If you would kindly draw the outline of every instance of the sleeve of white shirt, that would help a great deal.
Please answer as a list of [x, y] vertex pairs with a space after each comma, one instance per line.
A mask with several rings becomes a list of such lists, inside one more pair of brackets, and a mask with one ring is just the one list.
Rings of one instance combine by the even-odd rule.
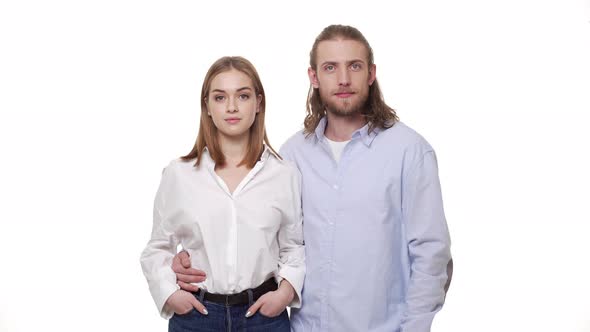
[[429, 332], [434, 316], [444, 304], [445, 296], [444, 286], [447, 280], [447, 265], [451, 259], [450, 250], [450, 238], [442, 204], [442, 198], [436, 158], [434, 151], [426, 151], [404, 178], [405, 183], [403, 190], [403, 213], [411, 265], [411, 274], [407, 292], [401, 327], [401, 332]]
[[147, 280], [150, 291], [158, 310], [163, 318], [170, 319], [174, 313], [164, 310], [164, 305], [170, 295], [180, 288], [176, 285], [176, 277], [171, 267], [172, 259], [176, 252], [176, 248], [178, 244], [178, 240], [174, 237], [166, 211], [166, 200], [169, 196], [173, 188], [172, 171], [168, 168], [163, 171], [161, 183], [155, 198], [153, 214], [153, 225], [151, 237], [141, 255], [140, 260], [143, 272]]
[[286, 205], [278, 235], [279, 255], [279, 276], [287, 280], [294, 288], [296, 295], [290, 305], [291, 307], [298, 308], [301, 306], [301, 294], [305, 273], [305, 257], [302, 224], [301, 191], [301, 177], [299, 172], [294, 165], [287, 162], [290, 169], [290, 189], [286, 198]]

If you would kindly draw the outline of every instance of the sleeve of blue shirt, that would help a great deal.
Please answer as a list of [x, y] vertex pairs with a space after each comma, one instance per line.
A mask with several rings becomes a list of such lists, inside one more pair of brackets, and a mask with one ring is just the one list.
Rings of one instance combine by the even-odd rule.
[[445, 298], [445, 284], [448, 278], [447, 273], [447, 265], [451, 259], [449, 233], [443, 210], [442, 198], [436, 157], [434, 151], [428, 150], [420, 154], [403, 179], [402, 206], [403, 219], [410, 259], [411, 274], [408, 286], [401, 327], [401, 332], [429, 332], [435, 314], [443, 305]]

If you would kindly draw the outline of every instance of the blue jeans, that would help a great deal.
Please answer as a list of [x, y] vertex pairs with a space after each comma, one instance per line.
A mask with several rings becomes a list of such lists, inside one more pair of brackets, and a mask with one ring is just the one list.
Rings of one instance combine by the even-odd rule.
[[250, 305], [242, 305], [228, 306], [208, 301], [203, 302], [208, 311], [208, 315], [203, 315], [195, 309], [186, 314], [180, 315], [175, 314], [169, 321], [169, 332], [218, 331], [225, 331], [232, 332], [236, 331], [253, 332], [290, 332], [290, 322], [286, 309], [279, 316], [271, 318], [264, 316], [258, 311], [252, 316], [246, 319], [245, 315]]

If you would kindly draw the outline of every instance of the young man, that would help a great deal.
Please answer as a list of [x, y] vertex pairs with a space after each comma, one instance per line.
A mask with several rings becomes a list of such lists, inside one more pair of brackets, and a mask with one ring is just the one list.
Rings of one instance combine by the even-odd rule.
[[[362, 34], [354, 27], [333, 25], [324, 29], [316, 39], [311, 52], [308, 72], [311, 84], [304, 130], [295, 134], [283, 146], [280, 153], [283, 157], [296, 163], [303, 177], [302, 197], [307, 270], [300, 309], [292, 309], [292, 330], [298, 331], [429, 331], [435, 314], [443, 305], [452, 266], [449, 235], [444, 215], [435, 153], [426, 140], [398, 120], [394, 110], [384, 103], [377, 81], [372, 49]], [[200, 281], [205, 277], [194, 269], [187, 269], [190, 264], [187, 254], [180, 254], [173, 263], [181, 287], [191, 290], [196, 286], [187, 283]], [[251, 310], [256, 310], [264, 304], [255, 304]]]

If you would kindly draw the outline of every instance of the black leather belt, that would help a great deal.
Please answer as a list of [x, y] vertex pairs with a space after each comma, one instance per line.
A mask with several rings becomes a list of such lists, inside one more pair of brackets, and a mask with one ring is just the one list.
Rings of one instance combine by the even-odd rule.
[[[203, 295], [203, 300], [226, 305], [238, 305], [249, 304], [250, 298], [249, 300], [248, 290], [246, 290], [236, 294], [227, 295], [211, 293], [207, 292]], [[275, 278], [270, 278], [258, 287], [251, 289], [253, 297], [252, 302], [256, 301], [260, 297], [266, 293], [270, 291], [274, 291], [278, 289], [278, 287], [274, 279]], [[200, 298], [202, 290], [200, 290], [195, 294]]]

